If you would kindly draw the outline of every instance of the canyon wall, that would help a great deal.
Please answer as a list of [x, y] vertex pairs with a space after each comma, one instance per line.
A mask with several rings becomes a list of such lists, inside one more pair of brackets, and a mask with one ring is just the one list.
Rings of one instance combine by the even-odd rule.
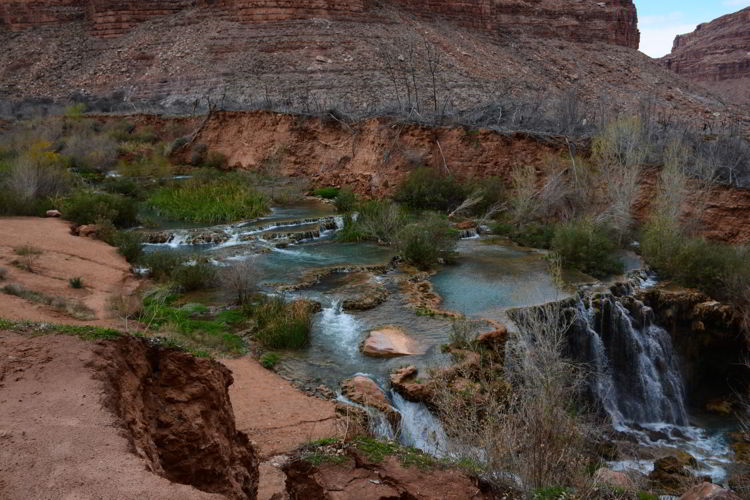
[[[174, 14], [186, 9], [199, 7], [224, 18], [246, 23], [275, 22], [299, 19], [323, 18], [372, 20], [375, 0], [148, 0], [136, 2], [117, 0], [0, 0], [0, 26], [16, 31], [38, 26], [84, 19], [90, 24], [92, 34], [101, 38], [121, 36], [138, 24], [158, 16]], [[466, 27], [494, 34], [520, 33], [541, 38], [559, 38], [579, 42], [602, 42], [635, 48], [639, 45], [636, 8], [631, 0], [581, 1], [574, 3], [551, 0], [390, 0], [389, 5], [404, 8], [426, 17], [439, 17]]]
[[730, 100], [741, 103], [750, 103], [750, 6], [738, 12], [721, 17], [711, 22], [699, 25], [694, 32], [676, 37], [671, 53], [662, 59], [663, 64], [671, 70], [690, 80], [698, 82], [722, 95]]

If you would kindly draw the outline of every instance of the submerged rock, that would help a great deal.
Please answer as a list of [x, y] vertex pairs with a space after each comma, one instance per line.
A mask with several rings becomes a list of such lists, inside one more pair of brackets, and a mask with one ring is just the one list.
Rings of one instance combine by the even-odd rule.
[[399, 328], [394, 326], [389, 326], [377, 330], [371, 331], [363, 345], [362, 352], [366, 355], [374, 357], [393, 357], [423, 354], [425, 351], [416, 340], [412, 339], [409, 335]]
[[656, 460], [654, 463], [654, 468], [648, 477], [652, 482], [655, 489], [661, 491], [671, 494], [679, 494], [684, 491], [689, 486], [693, 476], [691, 472], [685, 468], [682, 460], [675, 456], [668, 456]]

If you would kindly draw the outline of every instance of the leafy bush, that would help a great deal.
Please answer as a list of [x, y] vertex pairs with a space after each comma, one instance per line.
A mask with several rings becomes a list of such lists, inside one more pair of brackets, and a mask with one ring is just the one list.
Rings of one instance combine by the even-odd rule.
[[564, 224], [556, 228], [551, 244], [552, 249], [560, 256], [563, 264], [580, 270], [595, 277], [599, 278], [622, 272], [623, 266], [616, 254], [618, 246], [605, 228], [587, 220], [576, 220]]
[[370, 240], [388, 244], [393, 243], [397, 234], [407, 224], [407, 217], [403, 210], [396, 204], [388, 200], [371, 200], [361, 205], [357, 219], [345, 218], [345, 226], [338, 236], [341, 241], [357, 241]]
[[138, 264], [149, 269], [149, 276], [156, 281], [166, 281], [171, 278], [175, 270], [185, 262], [185, 257], [175, 252], [165, 251], [156, 251], [143, 254], [144, 255], [138, 260]]
[[74, 193], [64, 200], [62, 210], [65, 218], [77, 224], [92, 224], [104, 220], [111, 221], [115, 227], [121, 228], [132, 227], [138, 223], [138, 209], [135, 201], [120, 195], [82, 190]]
[[211, 263], [199, 261], [193, 264], [183, 264], [174, 269], [171, 277], [176, 288], [182, 292], [187, 292], [210, 288], [216, 286], [217, 282], [217, 272], [215, 267]]
[[334, 200], [338, 195], [341, 189], [334, 187], [326, 187], [324, 188], [320, 188], [314, 191], [313, 190], [313, 194], [322, 198], [327, 199]]
[[273, 352], [269, 352], [262, 355], [260, 359], [260, 362], [263, 367], [270, 370], [274, 368], [278, 363], [281, 359], [281, 356], [277, 353]]
[[84, 283], [82, 278], [80, 277], [77, 277], [69, 279], [69, 283], [70, 287], [76, 289], [80, 289], [84, 288]]
[[128, 231], [116, 230], [110, 222], [107, 226], [106, 222], [105, 224], [99, 224], [100, 230], [97, 232], [98, 238], [113, 246], [117, 247], [118, 251], [129, 263], [134, 264], [138, 262], [143, 255], [143, 238], [141, 234], [133, 231]]
[[666, 277], [674, 280], [683, 286], [698, 288], [714, 298], [740, 304], [745, 300], [750, 279], [750, 249], [746, 247], [736, 247], [731, 245], [707, 241], [703, 239], [687, 237], [676, 224], [665, 218], [653, 218], [645, 226], [641, 241], [643, 255], [651, 265]]
[[149, 204], [160, 213], [169, 217], [176, 219], [199, 223], [211, 224], [224, 223], [261, 216], [268, 212], [268, 203], [266, 198], [250, 186], [245, 178], [238, 176], [227, 176], [214, 179], [194, 178], [159, 189], [149, 199]]
[[435, 214], [431, 214], [423, 221], [409, 224], [400, 231], [397, 238], [397, 246], [403, 258], [408, 262], [422, 269], [429, 269], [438, 263], [441, 259], [447, 261], [454, 256], [455, 247], [459, 234], [450, 224], [447, 219]]
[[499, 223], [494, 225], [492, 229], [495, 234], [506, 236], [521, 245], [534, 248], [550, 249], [555, 230], [554, 225], [533, 222], [518, 226], [508, 223]]
[[157, 152], [152, 152], [151, 154], [139, 158], [134, 161], [121, 161], [117, 166], [117, 171], [122, 175], [128, 177], [137, 177], [162, 178], [169, 176], [171, 173], [171, 168], [168, 159], [163, 155]]
[[256, 320], [257, 326], [255, 338], [265, 346], [272, 349], [301, 349], [307, 345], [312, 324], [312, 308], [310, 304], [305, 302], [285, 302], [283, 298], [277, 297], [263, 297], [259, 302], [245, 308], [249, 316]]
[[337, 194], [335, 198], [335, 205], [338, 211], [338, 212], [345, 213], [353, 211], [356, 207], [357, 203], [357, 198], [355, 193], [349, 188], [342, 188]]
[[399, 187], [395, 199], [404, 203], [410, 208], [418, 210], [431, 210], [447, 212], [459, 206], [464, 200], [468, 194], [467, 189], [454, 178], [443, 174], [433, 169], [423, 167], [412, 171]]
[[116, 177], [112, 178], [108, 178], [102, 183], [102, 187], [107, 193], [118, 194], [132, 198], [140, 198], [141, 192], [141, 188], [133, 179], [125, 177]]

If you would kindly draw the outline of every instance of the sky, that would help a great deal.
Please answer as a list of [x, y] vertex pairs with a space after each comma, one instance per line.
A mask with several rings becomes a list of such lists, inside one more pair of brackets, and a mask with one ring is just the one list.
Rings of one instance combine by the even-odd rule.
[[750, 0], [635, 0], [638, 12], [641, 35], [640, 50], [652, 57], [661, 57], [671, 52], [673, 41], [676, 35], [688, 33], [694, 31], [697, 25], [714, 19], [723, 15], [735, 12], [750, 5]]

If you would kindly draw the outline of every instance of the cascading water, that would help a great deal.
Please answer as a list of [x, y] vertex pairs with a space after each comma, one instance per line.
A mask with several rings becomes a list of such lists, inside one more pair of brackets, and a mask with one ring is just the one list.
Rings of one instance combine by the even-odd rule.
[[578, 324], [571, 338], [571, 349], [575, 357], [587, 362], [592, 369], [591, 389], [615, 426], [631, 423], [645, 424], [652, 423], [665, 423], [679, 425], [688, 425], [688, 418], [685, 406], [685, 393], [677, 359], [672, 347], [671, 338], [665, 330], [654, 323], [651, 309], [631, 297], [626, 297], [631, 310], [625, 307], [621, 299], [609, 294], [587, 299], [581, 298], [578, 305]]
[[[685, 404], [685, 390], [677, 357], [669, 333], [655, 324], [652, 310], [633, 297], [631, 288], [628, 286], [615, 292], [579, 297], [577, 304], [577, 317], [569, 338], [570, 355], [590, 366], [591, 372], [589, 387], [593, 397], [611, 420], [615, 429], [635, 436], [642, 445], [673, 447], [688, 451], [701, 463], [700, 473], [710, 475], [716, 483], [726, 481], [726, 466], [730, 461], [730, 451], [724, 435], [710, 433], [703, 429], [691, 426]], [[611, 463], [616, 470], [637, 469], [648, 473], [651, 469], [651, 461], [635, 459]]]

